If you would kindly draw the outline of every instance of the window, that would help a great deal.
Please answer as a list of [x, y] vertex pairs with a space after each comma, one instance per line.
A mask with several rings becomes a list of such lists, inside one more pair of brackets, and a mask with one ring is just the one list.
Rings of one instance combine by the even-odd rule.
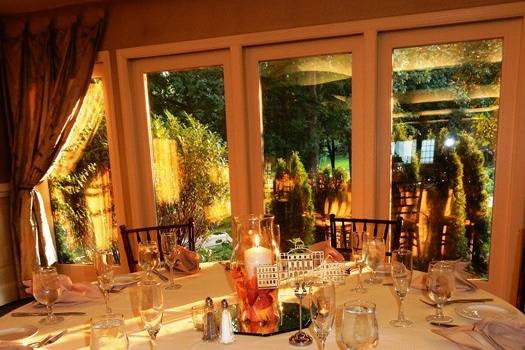
[[105, 109], [103, 82], [100, 78], [94, 78], [91, 82], [74, 126], [63, 150], [54, 165], [51, 173], [48, 178], [48, 182], [53, 224], [56, 237], [59, 263], [91, 263], [91, 254], [94, 249], [118, 249], [118, 234], [116, 228], [112, 186], [112, 180], [109, 153]]
[[433, 163], [434, 155], [435, 139], [428, 139], [426, 140], [422, 140], [421, 150], [420, 161], [421, 164], [431, 164]]
[[222, 67], [206, 67], [190, 70], [153, 72], [146, 74], [149, 98], [152, 154], [155, 195], [156, 218], [159, 225], [187, 222], [190, 218], [194, 220], [196, 235], [199, 239], [198, 245], [202, 261], [230, 259], [231, 253], [231, 218], [225, 108], [224, 93], [224, 80]]

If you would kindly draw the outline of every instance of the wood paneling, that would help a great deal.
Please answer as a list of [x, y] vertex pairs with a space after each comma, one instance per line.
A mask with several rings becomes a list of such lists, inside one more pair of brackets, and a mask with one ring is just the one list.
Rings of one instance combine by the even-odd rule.
[[8, 191], [9, 187], [7, 183], [0, 183], [0, 305], [3, 305], [18, 299], [18, 294], [12, 250], [10, 229], [9, 220], [9, 202]]

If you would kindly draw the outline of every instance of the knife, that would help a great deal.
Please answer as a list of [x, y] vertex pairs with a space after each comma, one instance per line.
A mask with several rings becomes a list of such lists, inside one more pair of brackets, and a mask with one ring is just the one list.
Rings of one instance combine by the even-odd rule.
[[63, 331], [52, 337], [44, 343], [44, 345], [48, 345], [53, 343], [55, 342], [64, 335], [68, 332], [68, 329], [64, 329]]
[[[22, 317], [41, 316], [47, 316], [47, 312], [15, 312], [10, 315], [13, 317]], [[84, 312], [54, 312], [54, 315], [61, 316], [77, 316], [86, 315], [86, 313]]]
[[167, 282], [170, 280], [160, 272], [158, 270], [154, 269], [153, 268], [152, 272], [159, 277], [162, 281]]

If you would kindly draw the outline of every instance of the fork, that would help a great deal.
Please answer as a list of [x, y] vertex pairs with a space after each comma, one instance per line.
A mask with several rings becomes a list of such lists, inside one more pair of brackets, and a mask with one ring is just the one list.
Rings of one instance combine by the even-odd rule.
[[34, 342], [27, 345], [27, 347], [33, 348], [37, 348], [41, 347], [47, 343], [48, 340], [52, 338], [52, 335], [49, 335], [39, 341]]

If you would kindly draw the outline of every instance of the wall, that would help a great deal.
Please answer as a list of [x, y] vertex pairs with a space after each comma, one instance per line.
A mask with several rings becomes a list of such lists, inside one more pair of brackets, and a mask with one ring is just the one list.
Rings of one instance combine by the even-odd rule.
[[18, 299], [18, 292], [12, 252], [11, 247], [11, 237], [9, 227], [9, 188], [8, 184], [0, 183], [0, 306]]

